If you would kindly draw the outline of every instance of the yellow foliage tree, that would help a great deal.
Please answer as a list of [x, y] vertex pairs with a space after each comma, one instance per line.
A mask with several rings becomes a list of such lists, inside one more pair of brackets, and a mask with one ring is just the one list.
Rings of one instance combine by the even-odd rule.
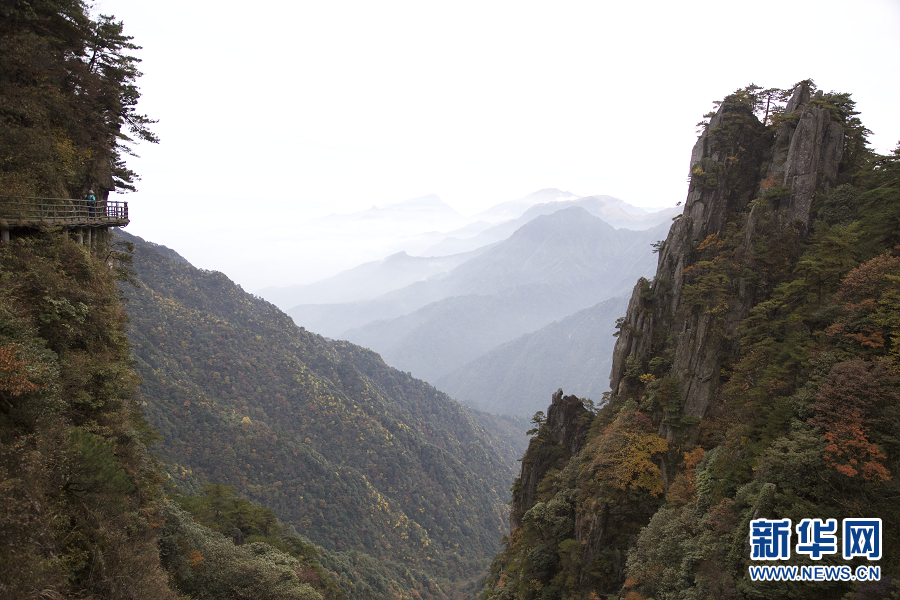
[[651, 420], [642, 413], [627, 409], [620, 412], [615, 421], [606, 428], [597, 441], [598, 446], [591, 467], [599, 477], [609, 482], [618, 489], [629, 490], [643, 489], [656, 496], [662, 494], [664, 490], [659, 466], [653, 462], [654, 456], [667, 450], [668, 446], [667, 441], [655, 433]]

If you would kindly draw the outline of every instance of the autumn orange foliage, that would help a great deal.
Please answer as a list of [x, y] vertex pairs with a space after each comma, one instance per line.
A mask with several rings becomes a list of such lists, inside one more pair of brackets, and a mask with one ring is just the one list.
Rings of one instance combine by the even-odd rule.
[[850, 272], [843, 280], [837, 295], [845, 316], [827, 329], [827, 333], [845, 343], [859, 346], [865, 352], [885, 348], [895, 365], [900, 367], [900, 258], [884, 253], [864, 263]]
[[26, 362], [23, 360], [17, 360], [17, 356], [15, 346], [11, 345], [0, 347], [0, 393], [6, 393], [14, 396], [18, 396], [28, 392], [37, 390], [41, 387], [30, 381], [25, 368]]
[[202, 571], [202, 564], [205, 560], [201, 553], [195, 549], [190, 552], [189, 559], [191, 567], [194, 571], [198, 572]]
[[869, 439], [870, 431], [876, 420], [874, 416], [878, 405], [895, 405], [900, 402], [900, 395], [897, 391], [900, 380], [895, 371], [888, 366], [887, 361], [854, 360], [835, 364], [816, 397], [816, 415], [808, 420], [810, 424], [821, 428], [828, 444], [822, 454], [826, 464], [849, 477], [860, 475], [866, 480], [887, 481], [892, 478], [884, 464], [886, 457], [879, 447]]
[[667, 491], [666, 499], [672, 504], [677, 506], [681, 506], [695, 500], [697, 492], [695, 471], [697, 466], [704, 456], [705, 452], [702, 448], [696, 447], [693, 451], [684, 453], [683, 467], [683, 471], [677, 475], [675, 479]]

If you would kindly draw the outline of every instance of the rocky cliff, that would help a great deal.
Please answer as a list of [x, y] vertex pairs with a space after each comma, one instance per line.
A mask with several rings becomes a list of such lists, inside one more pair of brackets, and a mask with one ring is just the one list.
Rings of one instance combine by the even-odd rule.
[[[751, 546], [747, 542], [751, 519], [878, 517], [886, 524], [900, 522], [894, 473], [900, 466], [898, 402], [900, 381], [900, 312], [900, 147], [893, 157], [880, 157], [866, 149], [865, 131], [847, 94], [817, 93], [808, 80], [785, 92], [748, 86], [721, 101], [691, 153], [689, 197], [660, 248], [656, 276], [636, 283], [625, 316], [618, 321], [609, 395], [591, 411], [591, 403], [556, 394], [545, 422], [523, 458], [522, 472], [513, 489], [512, 529], [486, 583], [485, 600], [644, 598], [877, 598], [897, 592], [893, 574], [876, 583], [755, 582], [749, 576]], [[900, 573], [900, 526], [885, 525], [885, 547], [895, 548], [897, 558], [881, 560], [882, 573]], [[815, 565], [798, 552], [787, 565]]]
[[[691, 181], [683, 215], [674, 222], [660, 252], [656, 276], [652, 282], [643, 280], [636, 284], [614, 351], [610, 387], [621, 397], [637, 396], [646, 386], [637, 379], [642, 374], [663, 371], [676, 382], [680, 393], [679, 405], [668, 411], [659, 432], [669, 441], [688, 424], [685, 434], [694, 441], [693, 427], [704, 416], [721, 383], [721, 364], [735, 349], [733, 342], [739, 325], [770, 283], [766, 278], [729, 277], [727, 273], [713, 273], [707, 251], [730, 249], [733, 268], [753, 268], [754, 245], [779, 225], [793, 228], [794, 244], [806, 236], [810, 221], [810, 209], [814, 195], [827, 193], [835, 183], [843, 151], [844, 129], [823, 104], [821, 91], [811, 100], [808, 86], [801, 84], [795, 89], [774, 137], [759, 121], [749, 105], [734, 97], [725, 100], [693, 148], [690, 167]], [[759, 224], [767, 210], [774, 222]], [[649, 366], [654, 357], [658, 359], [656, 368]], [[685, 285], [692, 286], [686, 296]]]

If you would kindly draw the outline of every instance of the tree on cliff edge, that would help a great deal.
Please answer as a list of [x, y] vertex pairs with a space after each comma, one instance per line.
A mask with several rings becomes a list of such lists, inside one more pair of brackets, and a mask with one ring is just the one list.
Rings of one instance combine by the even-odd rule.
[[91, 187], [99, 188], [101, 196], [113, 189], [133, 190], [137, 175], [126, 166], [123, 154], [133, 154], [128, 145], [138, 140], [155, 143], [159, 140], [148, 128], [154, 121], [136, 111], [136, 105], [140, 95], [136, 82], [141, 74], [137, 69], [138, 59], [128, 53], [139, 48], [123, 32], [123, 25], [112, 16], [91, 17], [86, 3], [81, 0], [5, 0], [0, 7], [0, 84], [0, 195], [80, 197]]

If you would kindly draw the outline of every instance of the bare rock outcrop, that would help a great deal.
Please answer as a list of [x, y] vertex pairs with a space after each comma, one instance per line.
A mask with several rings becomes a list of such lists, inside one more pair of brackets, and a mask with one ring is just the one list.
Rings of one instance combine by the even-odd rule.
[[812, 98], [806, 85], [797, 86], [785, 109], [784, 124], [772, 135], [744, 104], [726, 99], [697, 141], [691, 154], [691, 183], [682, 216], [676, 218], [660, 251], [656, 276], [651, 283], [641, 279], [635, 287], [614, 350], [610, 382], [612, 392], [621, 397], [632, 397], [644, 388], [637, 377], [646, 370], [650, 355], [663, 346], [673, 349], [668, 375], [677, 380], [682, 402], [680, 412], [666, 417], [660, 426], [660, 435], [671, 441], [678, 430], [685, 431], [705, 415], [718, 389], [722, 359], [734, 341], [740, 323], [755, 302], [755, 291], [742, 280], [730, 281], [737, 298], [719, 311], [691, 310], [685, 307], [684, 290], [686, 274], [701, 260], [699, 249], [707, 239], [721, 239], [729, 222], [743, 227], [743, 244], [748, 253], [755, 240], [753, 200], [772, 187], [783, 186], [789, 189], [772, 208], [780, 221], [794, 226], [800, 237], [805, 236], [810, 224], [810, 209], [816, 193], [826, 193], [836, 180], [844, 143], [843, 126], [823, 103], [821, 93]]
[[844, 132], [842, 124], [833, 118], [828, 108], [820, 105], [823, 96], [820, 91], [810, 100], [808, 87], [801, 85], [795, 91], [784, 113], [794, 118], [781, 127], [776, 134], [773, 157], [765, 181], [782, 183], [791, 189], [790, 201], [785, 205], [777, 207], [787, 221], [799, 220], [806, 229], [809, 225], [810, 209], [814, 195], [818, 190], [827, 193], [837, 177], [839, 165], [843, 155]]
[[560, 468], [583, 448], [593, 416], [584, 406], [583, 402], [574, 395], [564, 396], [560, 389], [552, 395], [552, 400], [547, 412], [546, 420], [530, 443], [522, 462], [521, 474], [514, 485], [510, 518], [514, 528], [518, 526], [524, 514], [534, 503], [538, 485], [551, 468]]

